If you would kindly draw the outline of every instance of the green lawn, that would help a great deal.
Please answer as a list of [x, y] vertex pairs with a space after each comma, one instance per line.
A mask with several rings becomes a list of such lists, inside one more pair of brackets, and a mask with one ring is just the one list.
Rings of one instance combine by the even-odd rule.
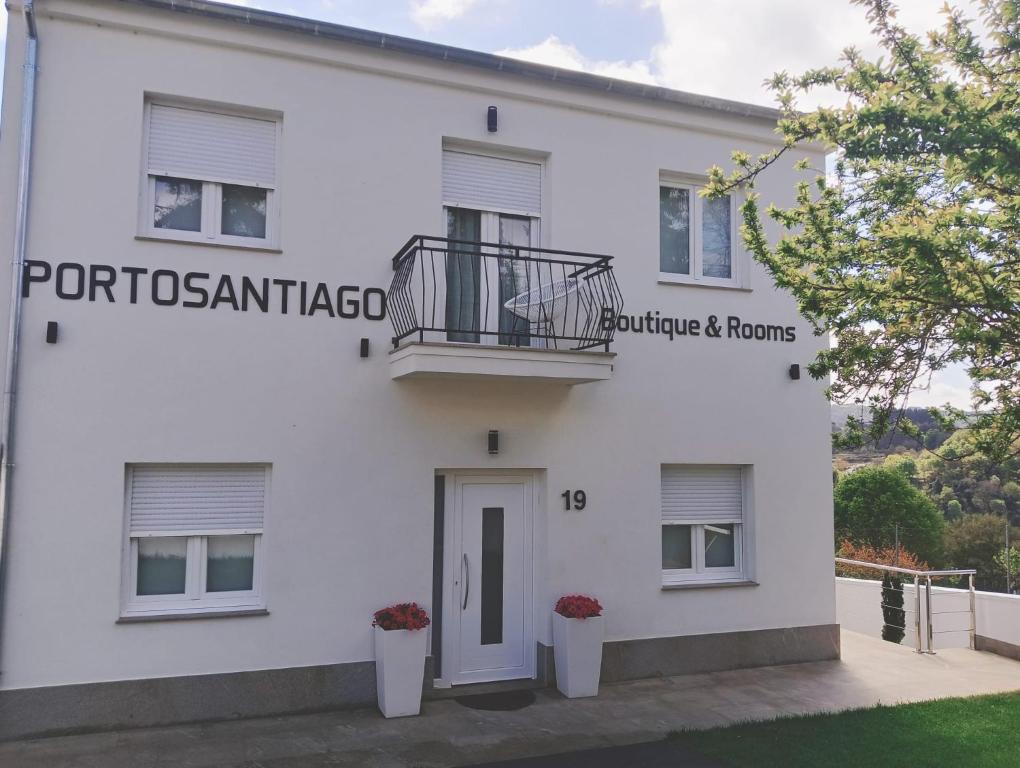
[[853, 711], [837, 714], [788, 718], [708, 730], [677, 733], [673, 737], [686, 746], [739, 768], [762, 768], [766, 766], [829, 768], [856, 767], [883, 768], [1008, 768], [1020, 765], [1020, 693], [937, 701]]

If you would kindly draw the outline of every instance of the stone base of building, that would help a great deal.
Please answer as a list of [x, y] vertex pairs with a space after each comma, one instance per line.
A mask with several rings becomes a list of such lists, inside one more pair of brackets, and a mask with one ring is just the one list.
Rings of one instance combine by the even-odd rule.
[[[0, 690], [0, 740], [275, 715], [292, 714], [376, 705], [374, 661], [242, 672]], [[840, 653], [838, 624], [607, 642], [603, 648], [602, 682], [610, 682], [760, 666], [838, 659]], [[538, 679], [548, 685], [556, 683], [552, 647], [539, 645]], [[426, 660], [426, 689], [431, 688], [431, 659]]]

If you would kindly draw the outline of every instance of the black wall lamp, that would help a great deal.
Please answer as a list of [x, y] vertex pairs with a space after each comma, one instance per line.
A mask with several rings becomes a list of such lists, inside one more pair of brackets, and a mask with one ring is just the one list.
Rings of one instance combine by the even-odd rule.
[[487, 128], [488, 132], [493, 133], [497, 132], [498, 126], [498, 121], [497, 106], [489, 106], [487, 110]]
[[792, 364], [789, 368], [788, 372], [791, 380], [799, 380], [801, 377], [801, 373], [799, 364]]
[[58, 334], [58, 323], [55, 321], [47, 321], [45, 342], [49, 344], [54, 344], [57, 342]]
[[360, 338], [360, 358], [369, 358], [369, 338]]
[[487, 443], [488, 449], [488, 453], [491, 455], [495, 455], [499, 453], [499, 434], [498, 430], [489, 430]]

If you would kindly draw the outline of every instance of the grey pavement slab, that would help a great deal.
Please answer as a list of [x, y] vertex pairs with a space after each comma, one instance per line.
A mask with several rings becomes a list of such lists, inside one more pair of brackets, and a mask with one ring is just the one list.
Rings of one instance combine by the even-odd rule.
[[567, 700], [551, 689], [538, 690], [534, 705], [509, 713], [469, 709], [452, 700], [425, 701], [420, 717], [386, 721], [373, 709], [364, 709], [14, 741], [0, 744], [0, 768], [293, 768], [311, 766], [357, 766], [367, 768], [431, 768], [462, 766], [659, 741], [675, 730], [703, 728], [751, 720], [939, 698], [1020, 690], [1020, 662], [983, 652], [949, 648], [932, 657], [858, 634], [843, 632], [843, 660], [650, 679], [604, 685], [596, 698]]

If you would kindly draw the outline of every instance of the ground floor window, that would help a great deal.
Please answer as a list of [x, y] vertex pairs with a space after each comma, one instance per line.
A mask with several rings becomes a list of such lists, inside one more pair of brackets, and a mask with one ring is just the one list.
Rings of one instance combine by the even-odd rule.
[[667, 585], [708, 581], [738, 581], [746, 578], [744, 549], [745, 507], [745, 481], [743, 468], [739, 466], [663, 465], [661, 469], [661, 489], [662, 511], [661, 534], [663, 583]]
[[264, 607], [262, 592], [262, 542], [269, 472], [266, 465], [129, 465], [127, 469], [127, 535], [124, 571], [124, 611], [126, 615], [166, 614], [250, 609]]

